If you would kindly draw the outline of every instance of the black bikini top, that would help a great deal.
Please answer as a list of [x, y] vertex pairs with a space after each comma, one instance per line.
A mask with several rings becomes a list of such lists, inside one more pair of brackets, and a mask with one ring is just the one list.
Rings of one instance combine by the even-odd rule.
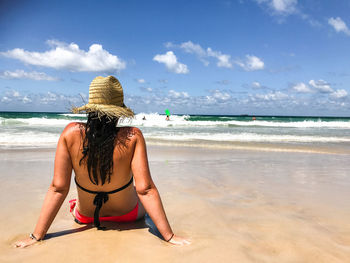
[[99, 230], [100, 228], [99, 213], [101, 208], [103, 204], [107, 202], [109, 198], [108, 195], [111, 194], [121, 191], [129, 186], [133, 181], [133, 176], [132, 176], [129, 182], [123, 186], [115, 190], [107, 192], [97, 191], [92, 191], [85, 188], [78, 184], [78, 183], [75, 176], [75, 179], [74, 177], [76, 185], [82, 190], [89, 193], [94, 194], [96, 195], [93, 201], [93, 204], [96, 206], [94, 214], [94, 224]]

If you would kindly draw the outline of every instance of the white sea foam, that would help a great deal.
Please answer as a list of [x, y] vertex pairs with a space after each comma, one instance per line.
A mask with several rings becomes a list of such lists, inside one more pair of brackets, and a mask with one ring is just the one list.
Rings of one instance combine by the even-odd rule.
[[64, 113], [62, 114], [58, 114], [62, 116], [73, 117], [81, 117], [82, 118], [86, 117], [86, 114], [83, 113], [79, 114], [68, 113]]
[[252, 126], [273, 127], [278, 127], [299, 128], [335, 128], [350, 129], [350, 121], [348, 122], [334, 121], [330, 122], [324, 121], [311, 121], [289, 122], [284, 122], [272, 121], [274, 122], [266, 121], [261, 121], [253, 120], [251, 121], [230, 121], [226, 122], [231, 125], [242, 126]]
[[60, 119], [40, 118], [16, 118], [14, 119], [0, 118], [0, 124], [3, 125], [27, 125], [34, 126], [32, 125], [39, 126], [57, 126], [59, 127], [64, 126], [73, 121], [82, 121], [78, 119], [76, 120]]
[[34, 146], [32, 147], [39, 146], [52, 146], [54, 147], [57, 143], [59, 136], [59, 134], [50, 133], [46, 132], [28, 132], [18, 133], [1, 132], [0, 141], [0, 146]]
[[[225, 134], [200, 134], [196, 133], [180, 134], [151, 134], [145, 133], [144, 135], [146, 139], [173, 141], [175, 142], [188, 141], [201, 141], [199, 140], [207, 141], [230, 142], [262, 142], [285, 143], [294, 143], [292, 142], [301, 143], [350, 143], [350, 138], [340, 137], [301, 136], [283, 135], [264, 135], [251, 133], [233, 134], [223, 133]], [[36, 133], [38, 132], [27, 132], [25, 133], [19, 133], [15, 134], [11, 133], [1, 133], [0, 142], [0, 146], [56, 146], [60, 134], [47, 133], [45, 132]]]
[[[204, 127], [202, 126], [211, 127], [216, 126], [220, 127], [224, 126], [229, 127], [239, 126], [258, 127], [275, 127], [298, 128], [333, 128], [350, 129], [350, 121], [323, 121], [319, 120], [315, 121], [308, 120], [291, 122], [276, 121], [252, 120], [226, 120], [230, 117], [221, 117], [216, 121], [207, 120], [199, 121], [200, 120], [192, 121], [190, 120], [190, 116], [186, 115], [170, 115], [170, 121], [166, 120], [164, 115], [160, 115], [156, 113], [151, 114], [139, 113], [131, 120], [131, 124], [135, 126], [150, 127], [161, 127], [178, 126], [189, 127], [187, 126], [196, 127]], [[144, 116], [147, 120], [142, 120]]]
[[121, 122], [124, 123], [140, 127], [159, 127], [180, 126], [188, 126], [192, 124], [188, 120], [189, 116], [185, 115], [177, 116], [179, 115], [171, 115], [169, 121], [166, 120], [166, 116], [164, 115], [160, 115], [157, 113], [152, 113], [148, 114], [142, 113], [138, 113], [140, 114], [135, 115], [133, 119], [129, 120], [127, 119]]

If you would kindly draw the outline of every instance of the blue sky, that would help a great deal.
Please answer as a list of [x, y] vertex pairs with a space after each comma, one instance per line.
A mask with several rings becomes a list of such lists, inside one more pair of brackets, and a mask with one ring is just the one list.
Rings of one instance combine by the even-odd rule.
[[115, 75], [124, 87], [126, 104], [137, 112], [163, 112], [166, 107], [175, 113], [198, 114], [244, 114], [350, 116], [350, 2], [345, 0], [324, 1], [320, 0], [286, 0], [146, 1], [137, 0], [125, 1], [19, 1], [4, 0], [0, 2], [0, 111], [67, 111], [71, 105], [81, 106], [88, 97], [88, 86], [95, 76]]

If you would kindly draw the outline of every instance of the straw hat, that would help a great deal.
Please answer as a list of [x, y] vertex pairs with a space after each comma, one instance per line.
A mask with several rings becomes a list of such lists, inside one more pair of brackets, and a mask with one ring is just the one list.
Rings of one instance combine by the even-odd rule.
[[81, 107], [73, 107], [71, 112], [75, 113], [86, 112], [86, 113], [93, 112], [97, 112], [99, 116], [104, 115], [111, 117], [133, 117], [134, 115], [133, 111], [130, 108], [126, 107], [123, 101], [124, 97], [122, 87], [120, 83], [116, 78], [112, 76], [105, 77], [97, 76], [91, 83], [89, 89], [89, 103]]

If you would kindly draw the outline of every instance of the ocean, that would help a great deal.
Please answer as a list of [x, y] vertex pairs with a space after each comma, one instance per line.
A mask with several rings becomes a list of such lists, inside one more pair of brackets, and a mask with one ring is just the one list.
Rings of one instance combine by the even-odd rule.
[[[169, 121], [165, 120], [165, 115], [154, 113], [139, 113], [131, 120], [124, 120], [120, 125], [132, 125], [141, 129], [148, 144], [185, 145], [197, 145], [205, 147], [212, 147], [239, 148], [250, 147], [265, 149], [315, 151], [343, 153], [348, 153], [350, 144], [350, 117], [313, 117], [291, 116], [227, 116], [205, 115], [171, 115]], [[87, 116], [78, 114], [62, 113], [0, 112], [0, 148], [21, 148], [54, 147], [61, 132], [68, 123], [74, 121], [85, 121]]]

